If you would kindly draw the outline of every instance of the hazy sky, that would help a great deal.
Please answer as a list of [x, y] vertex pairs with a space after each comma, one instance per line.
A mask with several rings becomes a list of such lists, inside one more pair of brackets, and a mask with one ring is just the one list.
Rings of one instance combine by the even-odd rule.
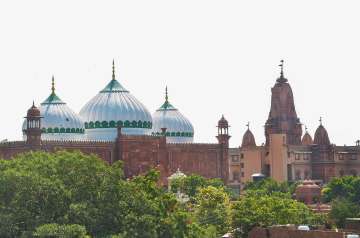
[[305, 1], [269, 1], [186, 0], [142, 1], [50, 1], [32, 1], [1, 0], [0, 5], [0, 102], [1, 109], [0, 139], [20, 139], [22, 121], [33, 100], [39, 105], [50, 93], [51, 75], [55, 75], [57, 94], [76, 112], [111, 80], [111, 60], [115, 58], [117, 79], [153, 113], [164, 101], [164, 87], [168, 85], [170, 102], [180, 110], [195, 125], [195, 142], [215, 142], [217, 120], [224, 114], [231, 125], [231, 146], [239, 146], [248, 120], [258, 145], [265, 141], [263, 129], [270, 107], [271, 88], [279, 74], [279, 59], [285, 59], [285, 75], [289, 80], [293, 90], [297, 112], [301, 122], [307, 125], [311, 134], [315, 133], [320, 115], [333, 143], [352, 145], [360, 136], [359, 84], [360, 78], [360, 1]]

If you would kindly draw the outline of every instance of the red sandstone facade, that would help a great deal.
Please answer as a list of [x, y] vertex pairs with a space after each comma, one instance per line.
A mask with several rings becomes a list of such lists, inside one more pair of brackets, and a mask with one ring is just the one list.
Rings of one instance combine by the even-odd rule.
[[184, 144], [170, 144], [166, 143], [166, 136], [147, 136], [123, 135], [119, 127], [116, 141], [112, 142], [85, 141], [81, 142], [77, 141], [41, 141], [41, 120], [40, 113], [34, 105], [29, 110], [27, 116], [27, 127], [26, 131], [27, 137], [27, 141], [10, 142], [0, 143], [0, 158], [6, 159], [10, 159], [17, 154], [29, 151], [38, 151], [38, 150], [51, 152], [59, 150], [78, 150], [87, 154], [96, 154], [98, 157], [111, 164], [119, 160], [123, 161], [125, 176], [129, 178], [145, 172], [152, 168], [156, 168], [160, 171], [162, 183], [168, 182], [166, 178], [176, 171], [178, 168], [186, 174], [198, 174], [208, 178], [221, 178], [226, 183], [228, 179], [229, 170], [228, 157], [229, 138], [227, 121], [223, 118], [219, 121], [219, 130], [217, 136], [219, 143], [215, 144], [200, 144], [196, 143]]

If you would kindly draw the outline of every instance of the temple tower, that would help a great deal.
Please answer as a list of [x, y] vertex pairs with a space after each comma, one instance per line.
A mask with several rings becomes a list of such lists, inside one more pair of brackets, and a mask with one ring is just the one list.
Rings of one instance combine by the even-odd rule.
[[266, 122], [265, 127], [266, 145], [268, 146], [270, 142], [270, 134], [286, 134], [287, 139], [286, 144], [293, 145], [301, 145], [302, 126], [296, 112], [292, 90], [287, 80], [284, 76], [283, 69], [283, 59], [280, 65], [281, 69], [280, 76], [276, 81], [275, 86], [271, 89], [272, 93], [271, 102], [271, 107], [268, 118]]
[[41, 127], [41, 118], [40, 111], [35, 105], [33, 101], [33, 104], [31, 108], [27, 111], [26, 122], [26, 127], [25, 131], [26, 139], [26, 143], [32, 146], [40, 146], [41, 144], [41, 132], [42, 134]]

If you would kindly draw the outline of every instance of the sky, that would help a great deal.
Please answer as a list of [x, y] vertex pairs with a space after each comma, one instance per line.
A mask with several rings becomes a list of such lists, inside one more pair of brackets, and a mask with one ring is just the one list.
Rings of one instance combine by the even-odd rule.
[[319, 124], [320, 115], [333, 143], [340, 145], [353, 145], [360, 136], [359, 84], [360, 76], [360, 26], [359, 1], [304, 0], [300, 1], [278, 0], [251, 1], [213, 0], [182, 0], [84, 1], [70, 1], [34, 0], [30, 1], [2, 0], [0, 4], [0, 139], [17, 140], [22, 138], [21, 127], [24, 115], [34, 99], [37, 105], [51, 93], [51, 75], [55, 76], [57, 95], [77, 112], [111, 80], [111, 63], [114, 58], [116, 66], [116, 76], [120, 83], [153, 112], [163, 103], [165, 85], [169, 90], [169, 101], [191, 121], [195, 130], [195, 142], [216, 143], [216, 124], [223, 113], [230, 123], [230, 145], [234, 147], [240, 145], [248, 120], [258, 145], [265, 141], [263, 128], [270, 109], [271, 89], [279, 75], [279, 60], [284, 59], [284, 72], [293, 90], [297, 113], [302, 123], [306, 124], [312, 136]]

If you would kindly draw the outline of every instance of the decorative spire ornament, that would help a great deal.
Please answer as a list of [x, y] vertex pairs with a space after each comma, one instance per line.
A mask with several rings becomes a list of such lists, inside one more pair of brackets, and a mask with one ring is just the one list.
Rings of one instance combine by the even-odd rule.
[[112, 80], [115, 80], [115, 67], [114, 60], [113, 58], [112, 65]]
[[52, 86], [51, 91], [52, 89], [52, 94], [55, 94], [55, 87], [54, 76], [52, 76]]
[[249, 131], [250, 126], [250, 122], [249, 121], [246, 125]]
[[321, 116], [319, 120], [321, 127], [322, 125], [322, 117]]
[[168, 103], [168, 89], [166, 85], [165, 92], [165, 103]]

